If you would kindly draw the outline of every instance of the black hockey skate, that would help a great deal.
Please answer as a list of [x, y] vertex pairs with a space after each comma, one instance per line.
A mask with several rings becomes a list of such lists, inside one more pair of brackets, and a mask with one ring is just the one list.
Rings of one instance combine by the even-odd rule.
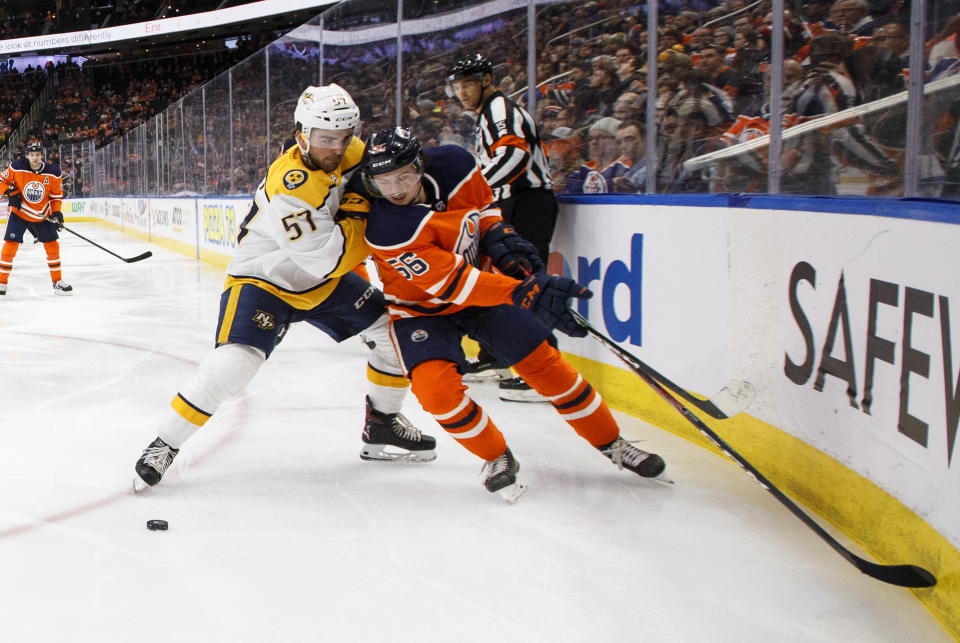
[[519, 464], [508, 448], [502, 456], [484, 463], [481, 472], [484, 486], [488, 491], [496, 493], [513, 505], [527, 487], [516, 479], [519, 469]]
[[[362, 438], [364, 445], [359, 456], [364, 460], [377, 460], [413, 462], [428, 462], [436, 459], [435, 438], [424, 434], [410, 423], [401, 413], [388, 414], [379, 412], [373, 408], [368, 396], [366, 402], [366, 417]], [[389, 445], [403, 450], [402, 452], [388, 451]]]
[[512, 374], [508, 367], [503, 366], [491, 355], [482, 350], [476, 359], [467, 358], [462, 373], [462, 382], [471, 383], [490, 381], [499, 381], [512, 377]]
[[672, 483], [673, 481], [663, 475], [666, 467], [665, 462], [659, 455], [646, 452], [634, 446], [622, 437], [619, 437], [610, 443], [596, 448], [621, 469], [626, 469], [646, 478], [654, 478], [663, 482]]
[[136, 463], [135, 470], [140, 480], [134, 479], [134, 490], [138, 492], [148, 486], [154, 486], [161, 480], [164, 474], [178, 453], [178, 449], [173, 449], [159, 437], [150, 443]]
[[549, 399], [535, 390], [521, 377], [503, 378], [499, 383], [499, 399], [506, 401], [534, 403], [542, 403], [549, 402]]

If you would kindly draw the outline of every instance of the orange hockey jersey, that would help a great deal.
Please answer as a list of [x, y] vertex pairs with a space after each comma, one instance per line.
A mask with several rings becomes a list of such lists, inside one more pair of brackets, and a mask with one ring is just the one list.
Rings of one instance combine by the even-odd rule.
[[[366, 240], [371, 247], [391, 313], [397, 317], [450, 314], [472, 306], [491, 306], [511, 303], [511, 295], [519, 281], [504, 275], [480, 271], [479, 240], [489, 227], [500, 220], [500, 211], [493, 203], [493, 194], [473, 156], [464, 149], [454, 146], [439, 146], [425, 151], [423, 182], [428, 203], [405, 206], [394, 205], [385, 199], [370, 200], [366, 194], [353, 202], [368, 202]], [[350, 188], [344, 202], [348, 211], [351, 207]]]
[[61, 210], [63, 196], [62, 177], [60, 167], [54, 164], [43, 163], [38, 170], [32, 170], [27, 159], [19, 159], [11, 164], [6, 170], [0, 171], [0, 195], [5, 194], [10, 187], [15, 186], [20, 193], [22, 204], [20, 208], [10, 208], [11, 212], [30, 222], [38, 222], [43, 220], [52, 212]]

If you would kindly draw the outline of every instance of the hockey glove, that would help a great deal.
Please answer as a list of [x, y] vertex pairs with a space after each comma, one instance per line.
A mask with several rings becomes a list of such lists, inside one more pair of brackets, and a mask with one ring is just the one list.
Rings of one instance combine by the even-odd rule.
[[63, 230], [64, 220], [62, 213], [58, 211], [53, 211], [49, 218], [56, 226], [57, 230], [59, 231]]
[[588, 333], [573, 317], [568, 308], [568, 301], [573, 297], [580, 299], [590, 299], [593, 293], [570, 278], [540, 273], [529, 276], [515, 288], [512, 295], [513, 303], [521, 308], [530, 310], [541, 323], [571, 336], [583, 338]]
[[5, 194], [8, 200], [8, 208], [16, 208], [18, 209], [22, 207], [22, 201], [20, 193], [16, 186], [11, 186]]
[[513, 226], [501, 221], [491, 226], [480, 240], [480, 249], [483, 254], [490, 258], [496, 268], [505, 275], [520, 279], [531, 273], [543, 272], [545, 267], [535, 246], [515, 232]]

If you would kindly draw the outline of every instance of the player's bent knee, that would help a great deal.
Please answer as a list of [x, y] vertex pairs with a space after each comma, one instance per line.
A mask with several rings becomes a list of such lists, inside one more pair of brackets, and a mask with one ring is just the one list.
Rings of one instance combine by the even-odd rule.
[[444, 360], [429, 360], [414, 367], [410, 374], [412, 390], [426, 412], [433, 414], [440, 414], [448, 411], [461, 402], [466, 390], [456, 365], [452, 362]]
[[219, 346], [202, 361], [197, 377], [215, 398], [224, 399], [240, 392], [250, 381], [265, 361], [266, 357], [262, 350], [242, 344], [232, 343]]

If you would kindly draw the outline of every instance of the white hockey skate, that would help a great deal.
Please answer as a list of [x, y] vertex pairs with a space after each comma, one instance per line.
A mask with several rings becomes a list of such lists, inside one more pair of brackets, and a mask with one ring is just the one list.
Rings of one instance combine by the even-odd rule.
[[72, 296], [73, 292], [73, 287], [62, 280], [60, 280], [53, 283], [53, 289], [55, 294], [61, 296]]

